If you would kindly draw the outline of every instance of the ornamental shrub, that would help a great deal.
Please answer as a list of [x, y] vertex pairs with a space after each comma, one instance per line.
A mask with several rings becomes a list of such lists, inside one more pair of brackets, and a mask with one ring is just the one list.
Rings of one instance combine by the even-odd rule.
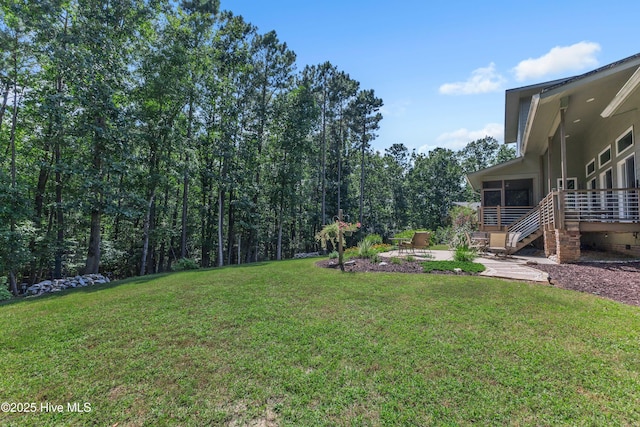
[[455, 250], [453, 257], [454, 261], [463, 262], [471, 262], [477, 257], [476, 251], [465, 246], [458, 246]]

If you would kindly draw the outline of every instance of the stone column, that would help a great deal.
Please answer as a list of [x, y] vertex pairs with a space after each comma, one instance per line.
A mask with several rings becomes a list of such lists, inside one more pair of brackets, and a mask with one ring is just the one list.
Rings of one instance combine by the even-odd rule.
[[552, 255], [556, 255], [556, 230], [552, 228], [545, 228], [543, 231], [544, 245], [545, 255], [547, 258]]
[[556, 232], [556, 251], [558, 259], [558, 263], [569, 263], [578, 261], [580, 257], [580, 233], [578, 229], [574, 227], [569, 227], [563, 230], [557, 229]]

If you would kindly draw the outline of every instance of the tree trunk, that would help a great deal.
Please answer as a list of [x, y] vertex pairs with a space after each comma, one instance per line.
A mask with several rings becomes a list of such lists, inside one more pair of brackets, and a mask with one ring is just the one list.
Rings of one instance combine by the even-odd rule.
[[[17, 72], [18, 74], [17, 63], [17, 57], [15, 51], [13, 55], [15, 63], [15, 78], [14, 83], [13, 112], [10, 135], [11, 161], [11, 197], [15, 199], [17, 198], [17, 181], [16, 158], [16, 152], [15, 139], [17, 123], [18, 103]], [[14, 296], [18, 296], [18, 292], [16, 276], [15, 277], [16, 262], [12, 260], [9, 272], [10, 290]], [[15, 214], [12, 214], [10, 221], [10, 231], [12, 238], [16, 232], [16, 221]]]
[[280, 210], [278, 214], [278, 221], [277, 240], [276, 259], [281, 261], [282, 257], [282, 239], [283, 229], [282, 208], [280, 208]]
[[91, 217], [90, 234], [88, 250], [84, 274], [97, 274], [99, 271], [100, 258], [101, 254], [100, 250], [101, 236], [101, 217], [102, 215], [99, 209], [94, 209], [91, 213]]
[[60, 168], [61, 158], [60, 145], [57, 141], [54, 149], [56, 162], [55, 183], [56, 205], [56, 240], [54, 260], [54, 278], [62, 278], [62, 261], [64, 249], [64, 214], [62, 204], [62, 187], [63, 189], [62, 175]]
[[231, 265], [232, 263], [233, 250], [234, 234], [233, 236], [234, 230], [234, 213], [233, 204], [234, 192], [231, 190], [229, 194], [228, 222], [227, 243], [227, 265]]
[[224, 243], [223, 238], [224, 216], [224, 190], [220, 189], [218, 196], [218, 266], [220, 267], [224, 265]]
[[[180, 249], [181, 258], [185, 258], [188, 256], [187, 251], [187, 225], [188, 203], [189, 179], [188, 168], [186, 165], [183, 178], [183, 187], [182, 208], [181, 231], [181, 251]], [[185, 165], [189, 163], [189, 158], [188, 154], [185, 154]]]
[[323, 96], [322, 129], [322, 152], [321, 169], [322, 167], [321, 176], [321, 225], [324, 227], [326, 219], [326, 144], [326, 89], [323, 89]]
[[144, 221], [143, 228], [143, 246], [141, 260], [140, 277], [146, 274], [148, 252], [149, 242], [149, 233], [151, 213], [153, 202], [156, 195], [152, 193], [148, 203], [147, 210]]
[[[161, 272], [164, 271], [166, 251], [167, 241], [167, 237], [163, 236], [159, 249], [158, 264], [157, 272]], [[168, 200], [169, 200], [169, 186], [168, 182], [165, 186], [164, 197], [162, 209], [162, 212], [166, 214], [169, 212]]]
[[9, 275], [9, 283], [10, 291], [14, 296], [18, 296], [18, 289], [16, 277], [14, 272], [10, 270]]
[[4, 85], [3, 89], [2, 98], [2, 104], [0, 107], [0, 131], [2, 126], [4, 114], [6, 109], [6, 106], [8, 101], [8, 97], [10, 89], [10, 82], [8, 82]]
[[[185, 157], [183, 181], [182, 215], [181, 228], [181, 258], [185, 258], [188, 256], [187, 251], [187, 226], [188, 204], [189, 176], [189, 155], [185, 152]], [[193, 94], [191, 94], [189, 100], [188, 118], [186, 140], [188, 145], [190, 145], [192, 134], [193, 112]]]
[[364, 193], [365, 171], [365, 162], [366, 140], [366, 116], [363, 119], [363, 131], [361, 153], [361, 173], [360, 186], [359, 209], [359, 221], [362, 225], [363, 222], [364, 204]]
[[[167, 271], [171, 271], [171, 266], [176, 257], [175, 255], [175, 251], [177, 248], [177, 238], [172, 236], [170, 240], [169, 251], [168, 249], [166, 268]], [[180, 191], [179, 187], [176, 191], [176, 201], [173, 212], [172, 216], [171, 227], [172, 230], [176, 229], [177, 225], [178, 212], [180, 203]]]

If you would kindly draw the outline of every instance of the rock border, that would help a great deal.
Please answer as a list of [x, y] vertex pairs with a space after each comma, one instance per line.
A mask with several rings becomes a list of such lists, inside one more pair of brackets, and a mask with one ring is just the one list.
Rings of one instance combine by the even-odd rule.
[[71, 277], [61, 279], [47, 280], [37, 283], [26, 288], [24, 295], [29, 297], [34, 296], [40, 296], [49, 293], [59, 292], [66, 289], [91, 286], [110, 282], [109, 278], [101, 274], [87, 274], [87, 275]]

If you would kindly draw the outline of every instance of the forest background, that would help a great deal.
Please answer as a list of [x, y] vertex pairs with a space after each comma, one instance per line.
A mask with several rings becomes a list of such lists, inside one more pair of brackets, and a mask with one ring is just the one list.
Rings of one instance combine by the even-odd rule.
[[383, 102], [372, 89], [362, 88], [356, 78], [328, 62], [296, 69], [296, 54], [272, 31], [264, 34], [240, 16], [221, 10], [218, 0], [173, 1], [157, 0], [43, 0], [35, 2], [8, 0], [0, 4], [0, 192], [0, 280], [16, 295], [19, 283], [101, 271], [117, 278], [168, 271], [183, 263], [206, 267], [284, 258], [320, 249], [314, 235], [342, 209], [348, 221], [362, 222], [361, 234], [379, 233], [384, 239], [404, 229], [439, 229], [448, 227], [448, 214], [453, 202], [479, 200], [465, 182], [466, 174], [515, 157], [515, 152], [490, 136], [471, 142], [459, 152], [439, 147], [427, 153], [410, 152], [400, 141], [381, 152], [373, 151], [370, 144], [381, 124]]

